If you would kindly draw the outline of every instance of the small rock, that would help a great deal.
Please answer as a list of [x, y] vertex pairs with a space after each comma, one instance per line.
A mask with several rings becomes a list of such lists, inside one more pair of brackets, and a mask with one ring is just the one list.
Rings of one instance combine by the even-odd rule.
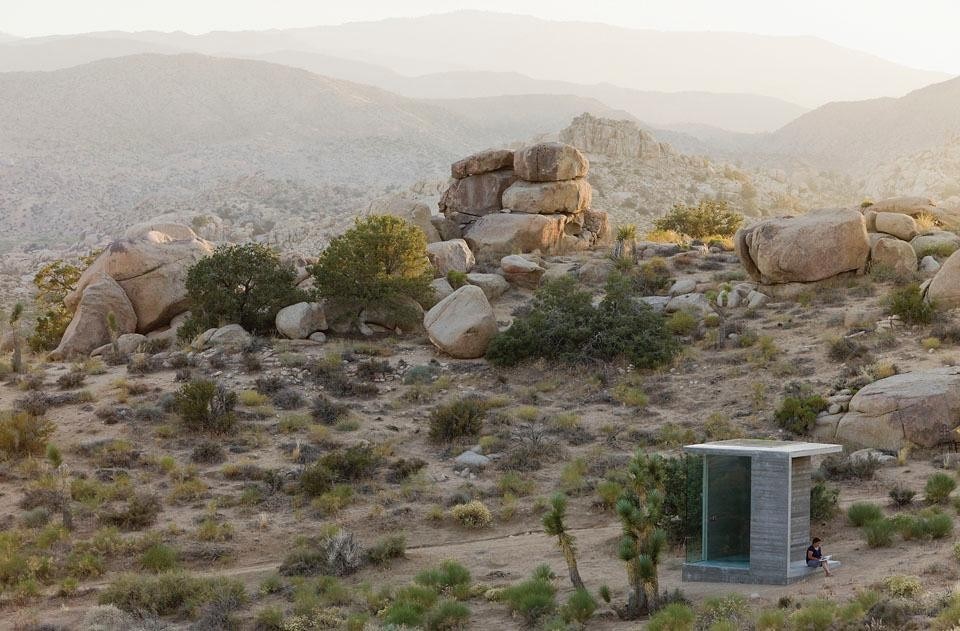
[[668, 292], [670, 296], [675, 296], [693, 293], [696, 289], [696, 280], [687, 278], [678, 280], [671, 286]]

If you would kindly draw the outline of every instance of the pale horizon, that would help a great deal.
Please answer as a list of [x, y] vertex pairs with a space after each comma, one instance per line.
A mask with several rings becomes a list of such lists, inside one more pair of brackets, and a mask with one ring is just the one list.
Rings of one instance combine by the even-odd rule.
[[[960, 7], [945, 0], [921, 0], [910, 4], [856, 0], [838, 4], [824, 0], [813, 0], [801, 6], [772, 5], [761, 0], [738, 0], [720, 5], [704, 0], [677, 2], [653, 0], [638, 7], [611, 0], [598, 0], [587, 5], [569, 0], [475, 1], [415, 0], [398, 3], [381, 0], [358, 0], [347, 5], [324, 3], [306, 5], [292, 0], [280, 0], [271, 3], [212, 0], [201, 3], [174, 0], [162, 3], [135, 4], [116, 0], [100, 0], [96, 2], [70, 2], [66, 0], [40, 0], [6, 8], [0, 31], [23, 38], [108, 31], [181, 31], [196, 35], [214, 31], [264, 30], [333, 25], [398, 18], [413, 18], [464, 10], [472, 10], [523, 15], [562, 22], [583, 21], [635, 29], [747, 33], [764, 36], [815, 37], [909, 67], [960, 75], [960, 42], [954, 37], [953, 28], [960, 19]], [[923, 29], [904, 30], [905, 23], [923, 25]]]

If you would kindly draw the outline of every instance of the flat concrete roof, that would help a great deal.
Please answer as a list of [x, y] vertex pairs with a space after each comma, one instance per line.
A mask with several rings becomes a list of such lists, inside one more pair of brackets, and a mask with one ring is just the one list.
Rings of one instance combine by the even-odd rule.
[[685, 451], [695, 453], [717, 455], [750, 455], [762, 453], [769, 454], [781, 454], [790, 458], [820, 455], [842, 452], [842, 446], [837, 444], [830, 444], [794, 441], [751, 439], [731, 439], [684, 446]]

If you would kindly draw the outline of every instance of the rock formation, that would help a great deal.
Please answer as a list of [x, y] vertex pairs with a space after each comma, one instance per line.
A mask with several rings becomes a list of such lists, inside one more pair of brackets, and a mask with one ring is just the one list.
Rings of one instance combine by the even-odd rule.
[[440, 210], [462, 235], [479, 261], [495, 263], [504, 255], [525, 252], [557, 253], [563, 250], [581, 250], [610, 239], [611, 230], [607, 213], [591, 209], [592, 189], [586, 178], [589, 168], [588, 160], [572, 145], [560, 143], [540, 143], [517, 151], [489, 150], [475, 154], [453, 164], [450, 170], [454, 180], [438, 202]]
[[469, 359], [483, 357], [490, 342], [498, 331], [494, 312], [481, 288], [473, 285], [464, 285], [438, 303], [425, 314], [423, 324], [432, 343], [442, 351], [455, 358]]

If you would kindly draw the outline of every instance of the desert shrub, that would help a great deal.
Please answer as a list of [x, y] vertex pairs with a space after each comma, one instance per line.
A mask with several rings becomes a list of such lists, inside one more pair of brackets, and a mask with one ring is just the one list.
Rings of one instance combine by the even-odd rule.
[[348, 397], [363, 397], [376, 395], [378, 391], [375, 385], [348, 377], [338, 356], [327, 356], [323, 360], [312, 363], [308, 368], [315, 380], [324, 387], [326, 391], [335, 396]]
[[882, 518], [882, 512], [879, 506], [866, 502], [856, 502], [849, 507], [847, 511], [847, 517], [849, 522], [855, 527], [862, 527], [868, 523]]
[[693, 631], [695, 627], [696, 615], [693, 609], [688, 605], [681, 603], [673, 603], [665, 606], [652, 616], [646, 628], [650, 631]]
[[923, 516], [925, 534], [932, 539], [942, 539], [952, 534], [953, 528], [953, 520], [948, 514], [937, 512], [928, 516]]
[[435, 591], [448, 593], [459, 599], [468, 596], [471, 580], [470, 572], [461, 564], [452, 560], [445, 560], [435, 567], [423, 571], [417, 574], [414, 579], [417, 584], [434, 589]]
[[417, 473], [427, 465], [426, 461], [418, 458], [405, 459], [401, 458], [390, 464], [390, 469], [387, 475], [387, 481], [394, 483], [401, 483]]
[[301, 394], [293, 388], [284, 388], [272, 394], [271, 399], [273, 405], [282, 410], [293, 410], [303, 407], [305, 402]]
[[429, 420], [429, 441], [436, 443], [449, 442], [461, 438], [473, 438], [479, 435], [483, 426], [483, 419], [486, 412], [486, 407], [483, 401], [477, 398], [465, 398], [436, 407], [431, 413]]
[[150, 546], [143, 552], [140, 558], [140, 565], [145, 569], [154, 573], [166, 572], [175, 569], [178, 563], [178, 556], [177, 551], [173, 548], [164, 544], [158, 543]]
[[238, 324], [251, 333], [270, 334], [273, 330], [277, 312], [283, 307], [303, 301], [308, 294], [296, 288], [294, 269], [282, 264], [277, 253], [265, 245], [253, 243], [219, 246], [212, 255], [202, 259], [188, 269], [186, 286], [191, 315], [179, 330], [178, 335], [182, 340], [189, 340], [205, 330], [229, 324]]
[[889, 490], [889, 496], [895, 505], [900, 508], [911, 504], [917, 492], [898, 484]]
[[32, 333], [27, 339], [28, 346], [36, 353], [52, 350], [56, 348], [72, 318], [72, 313], [65, 307], [64, 300], [69, 293], [75, 290], [82, 274], [101, 252], [97, 249], [74, 262], [63, 259], [54, 261], [43, 266], [35, 275], [33, 281], [36, 288], [35, 301], [38, 315]]
[[562, 608], [561, 613], [565, 622], [575, 622], [583, 628], [588, 620], [592, 617], [598, 606], [597, 602], [589, 592], [585, 589], [578, 589], [571, 594]]
[[278, 375], [266, 375], [257, 378], [254, 383], [256, 392], [257, 392], [263, 395], [270, 395], [286, 387], [283, 378]]
[[300, 477], [298, 483], [299, 490], [308, 496], [313, 497], [317, 497], [329, 491], [335, 482], [334, 474], [325, 466], [318, 462], [304, 469]]
[[169, 572], [153, 576], [144, 576], [128, 574], [122, 575], [111, 582], [101, 594], [99, 600], [100, 604], [112, 604], [125, 611], [139, 615], [148, 614], [158, 616], [178, 614], [194, 615], [203, 605], [229, 594], [231, 600], [240, 604], [246, 603], [247, 598], [243, 585], [239, 580], [220, 577], [198, 577], [178, 572]]
[[205, 440], [196, 445], [192, 451], [190, 458], [192, 462], [200, 464], [218, 464], [225, 461], [226, 455], [222, 447], [217, 443]]
[[640, 368], [654, 368], [670, 361], [679, 350], [679, 344], [666, 327], [664, 318], [644, 303], [635, 300], [637, 293], [630, 280], [614, 273], [607, 282], [605, 296], [598, 306], [593, 306], [591, 293], [578, 289], [573, 277], [564, 277], [547, 283], [536, 293], [532, 304], [527, 312], [516, 317], [510, 328], [496, 336], [488, 349], [487, 358], [494, 364], [507, 366], [538, 357], [570, 363], [611, 361], [622, 357]]
[[269, 397], [261, 393], [254, 390], [241, 390], [238, 394], [238, 400], [241, 405], [249, 407], [257, 407], [265, 405], [270, 401]]
[[347, 416], [349, 412], [349, 406], [334, 402], [321, 394], [314, 401], [311, 408], [311, 414], [315, 420], [325, 425], [333, 425]]
[[836, 604], [831, 601], [824, 599], [816, 599], [795, 612], [791, 617], [792, 627], [797, 630], [810, 631], [828, 631], [831, 627], [836, 611]]
[[466, 273], [455, 270], [449, 270], [446, 277], [448, 282], [453, 289], [457, 289], [467, 284], [468, 284]]
[[748, 627], [751, 610], [747, 601], [741, 594], [730, 594], [710, 597], [705, 599], [698, 609], [698, 626], [713, 629], [718, 625], [731, 624], [736, 629]]
[[927, 480], [925, 486], [925, 496], [927, 501], [934, 504], [941, 504], [946, 503], [950, 495], [956, 487], [957, 483], [953, 476], [945, 473], [938, 472], [931, 475]]
[[894, 596], [902, 598], [912, 598], [921, 594], [923, 590], [922, 585], [917, 577], [900, 575], [892, 575], [884, 578], [882, 582], [884, 587], [887, 592]]
[[406, 541], [404, 537], [400, 535], [392, 535], [379, 540], [367, 550], [367, 557], [370, 562], [381, 565], [396, 559], [405, 558], [406, 554]]
[[788, 628], [787, 613], [784, 609], [778, 608], [765, 609], [759, 612], [756, 619], [755, 626], [756, 631], [784, 631]]
[[887, 310], [889, 314], [899, 316], [906, 324], [928, 324], [932, 322], [936, 313], [936, 305], [925, 300], [918, 284], [913, 283], [906, 286], [892, 290], [885, 300]]
[[845, 362], [854, 359], [865, 359], [869, 357], [869, 349], [855, 340], [845, 337], [838, 337], [829, 343], [828, 357], [836, 362]]
[[393, 311], [401, 322], [420, 318], [406, 303], [411, 299], [424, 305], [435, 299], [430, 284], [433, 278], [433, 269], [427, 258], [425, 235], [419, 228], [397, 217], [382, 215], [357, 219], [354, 227], [332, 240], [319, 256], [312, 270], [319, 295], [331, 301], [338, 311], [353, 319], [365, 308], [374, 307]]
[[345, 449], [331, 452], [319, 460], [318, 464], [327, 468], [331, 471], [338, 482], [354, 482], [369, 477], [380, 463], [381, 457], [372, 446], [364, 445], [355, 445]]
[[677, 204], [662, 217], [654, 221], [654, 226], [657, 230], [678, 232], [694, 239], [703, 239], [711, 236], [730, 237], [743, 225], [743, 216], [729, 208], [725, 201], [703, 200], [696, 206], [688, 206], [684, 204]]
[[549, 579], [549, 569], [543, 571], [538, 568], [535, 572], [533, 577], [516, 585], [503, 589], [502, 598], [512, 612], [522, 617], [525, 622], [530, 625], [536, 624], [539, 620], [555, 611], [557, 606], [556, 599], [556, 588]]
[[480, 529], [488, 527], [492, 522], [492, 515], [489, 509], [479, 500], [475, 500], [462, 504], [458, 504], [451, 509], [451, 515], [461, 526], [472, 529]]
[[466, 628], [470, 618], [470, 611], [467, 606], [454, 600], [441, 600], [435, 606], [425, 613], [423, 620], [423, 626], [426, 631], [443, 631]]
[[810, 512], [811, 520], [818, 521], [825, 521], [831, 518], [835, 514], [838, 509], [838, 503], [839, 489], [829, 487], [823, 482], [817, 481], [811, 488]]
[[863, 533], [869, 547], [874, 548], [891, 546], [893, 542], [893, 536], [896, 531], [896, 527], [893, 521], [884, 518], [880, 518], [865, 523], [863, 529]]
[[356, 541], [351, 533], [341, 530], [332, 535], [302, 542], [285, 557], [279, 568], [279, 573], [283, 575], [295, 575], [300, 576], [319, 575], [339, 577], [346, 576], [353, 573], [362, 567], [366, 559], [366, 554], [362, 546]]
[[0, 459], [7, 460], [39, 455], [43, 454], [47, 446], [47, 441], [55, 428], [51, 422], [39, 416], [35, 416], [26, 412], [0, 411]]
[[818, 413], [826, 408], [828, 404], [823, 398], [818, 395], [803, 397], [787, 397], [782, 401], [781, 406], [775, 411], [775, 419], [779, 426], [795, 434], [802, 435], [809, 433], [813, 429]]
[[58, 377], [57, 382], [58, 387], [65, 390], [78, 388], [83, 385], [86, 375], [82, 371], [72, 370]]
[[123, 507], [102, 511], [99, 517], [101, 523], [117, 527], [123, 530], [141, 530], [153, 524], [162, 509], [160, 498], [151, 493], [141, 492], [131, 496]]
[[235, 423], [234, 408], [237, 398], [236, 394], [221, 385], [206, 380], [195, 380], [183, 385], [176, 394], [175, 406], [187, 428], [194, 431], [221, 433], [229, 431]]
[[874, 475], [881, 465], [880, 460], [870, 453], [867, 457], [854, 459], [848, 456], [828, 456], [821, 464], [821, 470], [826, 478], [830, 480], [837, 480], [856, 479], [862, 481], [873, 479]]
[[670, 315], [667, 319], [666, 324], [669, 331], [675, 335], [690, 335], [695, 331], [699, 323], [698, 319], [693, 313], [683, 310], [679, 310]]
[[637, 266], [635, 270], [630, 276], [632, 282], [637, 293], [642, 296], [654, 295], [669, 287], [672, 281], [672, 275], [665, 260], [661, 258], [655, 258]]
[[741, 438], [744, 436], [744, 432], [732, 422], [729, 416], [719, 412], [713, 412], [704, 423], [703, 427], [708, 439], [714, 441]]

